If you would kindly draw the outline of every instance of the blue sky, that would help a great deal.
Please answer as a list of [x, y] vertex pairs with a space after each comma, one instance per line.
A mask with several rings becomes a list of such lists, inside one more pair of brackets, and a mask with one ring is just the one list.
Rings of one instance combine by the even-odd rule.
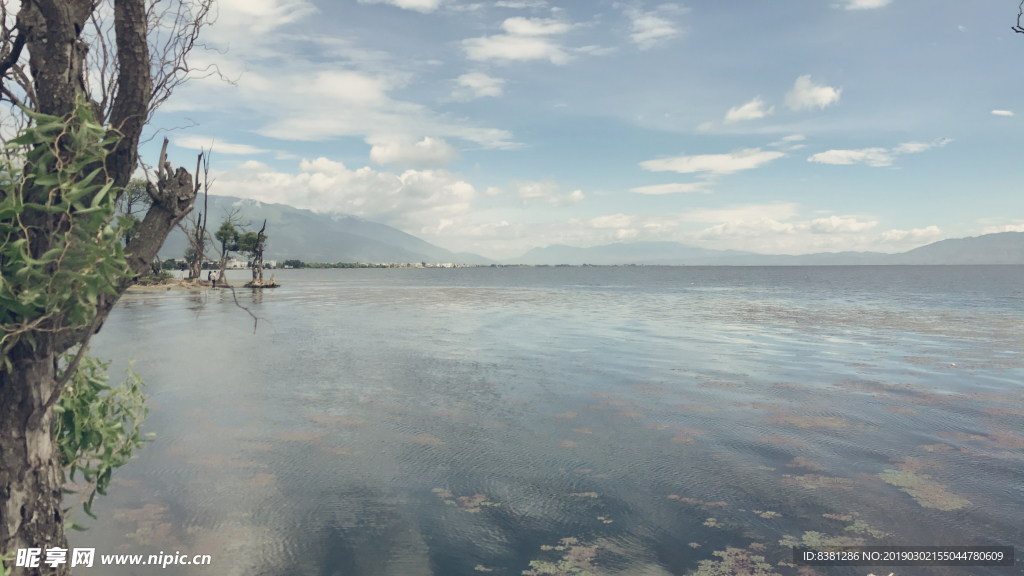
[[173, 159], [189, 167], [197, 147], [213, 144], [214, 193], [360, 216], [396, 227], [446, 248], [505, 259], [551, 243], [588, 246], [620, 241], [671, 240], [704, 247], [790, 254], [847, 250], [903, 251], [938, 239], [1024, 229], [1019, 156], [1024, 140], [1024, 36], [1010, 31], [1018, 10], [1014, 1], [871, 0], [671, 3], [602, 1], [472, 0], [220, 0], [219, 18], [202, 39], [213, 49], [194, 53], [193, 66], [215, 65], [233, 84], [214, 77], [189, 82], [157, 113], [155, 128], [191, 127], [170, 132]]

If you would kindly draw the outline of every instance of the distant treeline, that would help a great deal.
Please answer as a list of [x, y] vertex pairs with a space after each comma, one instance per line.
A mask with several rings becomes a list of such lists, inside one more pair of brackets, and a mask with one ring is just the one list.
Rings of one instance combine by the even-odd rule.
[[389, 266], [385, 264], [353, 263], [346, 263], [342, 262], [334, 263], [324, 263], [304, 262], [300, 260], [285, 260], [282, 265], [283, 267], [318, 269], [343, 268], [386, 268]]

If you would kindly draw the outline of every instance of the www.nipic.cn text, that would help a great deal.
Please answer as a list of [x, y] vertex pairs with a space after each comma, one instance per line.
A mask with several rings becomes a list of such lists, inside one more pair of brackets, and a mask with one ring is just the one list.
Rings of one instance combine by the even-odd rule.
[[[70, 563], [70, 567], [92, 567], [96, 558], [95, 548], [73, 548], [69, 559], [68, 549], [58, 548], [23, 548], [17, 550], [15, 566], [34, 568], [44, 564], [53, 567]], [[172, 554], [166, 554], [162, 552], [158, 555], [99, 555], [99, 565], [146, 565], [159, 566], [163, 568], [176, 565], [210, 565], [212, 560], [210, 555], [189, 555], [176, 552]]]

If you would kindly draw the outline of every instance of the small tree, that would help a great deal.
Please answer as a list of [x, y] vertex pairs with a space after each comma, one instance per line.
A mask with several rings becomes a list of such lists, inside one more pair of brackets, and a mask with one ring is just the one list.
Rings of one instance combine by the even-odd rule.
[[259, 286], [263, 284], [263, 254], [266, 242], [268, 238], [265, 234], [266, 220], [259, 232], [247, 232], [241, 235], [238, 242], [239, 250], [247, 252], [251, 259], [251, 267], [253, 274], [251, 285], [255, 286]]

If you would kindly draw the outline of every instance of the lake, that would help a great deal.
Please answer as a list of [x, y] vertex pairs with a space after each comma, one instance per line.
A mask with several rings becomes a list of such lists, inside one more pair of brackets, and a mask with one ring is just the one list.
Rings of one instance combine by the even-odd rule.
[[[170, 567], [159, 573], [237, 575], [517, 575], [532, 569], [537, 574], [732, 574], [764, 557], [762, 573], [795, 574], [791, 545], [1022, 545], [1024, 539], [1024, 267], [807, 267], [793, 268], [652, 267], [276, 270], [281, 288], [259, 292], [238, 288], [238, 301], [261, 319], [257, 327], [226, 291], [126, 294], [93, 342], [92, 354], [114, 360], [108, 372], [119, 380], [129, 358], [146, 381], [151, 412], [144, 429], [158, 438], [117, 473], [109, 496], [98, 499], [90, 531], [70, 534], [71, 546], [95, 546], [98, 554], [211, 554], [212, 567]], [[800, 574], [1023, 574], [1020, 560], [1014, 568], [804, 568]], [[156, 568], [96, 568], [80, 573], [149, 574]]]

